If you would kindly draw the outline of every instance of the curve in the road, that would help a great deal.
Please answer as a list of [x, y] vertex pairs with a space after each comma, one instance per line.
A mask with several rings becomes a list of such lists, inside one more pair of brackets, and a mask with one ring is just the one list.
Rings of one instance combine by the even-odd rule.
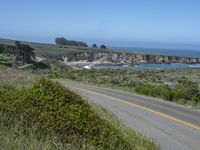
[[187, 107], [170, 102], [168, 102], [158, 99], [139, 95], [117, 90], [112, 89], [80, 84], [67, 82], [61, 82], [87, 99], [101, 105], [109, 110], [114, 114], [121, 120], [129, 127], [139, 132], [152, 139], [161, 146], [161, 149], [168, 150], [199, 150], [200, 146], [200, 111], [191, 109]]
[[198, 126], [188, 122], [182, 120], [166, 114], [162, 113], [146, 107], [139, 105], [136, 104], [132, 102], [129, 102], [125, 100], [114, 97], [99, 93], [83, 89], [80, 90], [85, 91], [98, 95], [99, 95], [110, 98], [110, 99], [119, 101], [123, 103], [125, 103], [132, 106], [148, 111], [161, 116], [174, 121], [190, 127], [200, 131], [200, 126]]

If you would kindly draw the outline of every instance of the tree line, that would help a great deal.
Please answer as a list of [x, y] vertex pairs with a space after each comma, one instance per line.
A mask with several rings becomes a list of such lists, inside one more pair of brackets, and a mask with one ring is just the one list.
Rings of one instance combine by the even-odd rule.
[[55, 43], [58, 45], [64, 45], [77, 46], [88, 47], [87, 43], [81, 41], [69, 40], [68, 40], [63, 37], [59, 38], [57, 38], [55, 39]]
[[[102, 44], [101, 46], [100, 44], [100, 49], [107, 49], [106, 45]], [[95, 43], [94, 45], [93, 43], [92, 48], [98, 48], [98, 47]]]
[[0, 44], [0, 54], [8, 55], [12, 58], [10, 59], [14, 58], [17, 61], [22, 61], [24, 63], [31, 63], [34, 58], [35, 60], [35, 56], [34, 49], [28, 45], [24, 44], [20, 43], [22, 42], [16, 41], [15, 40], [15, 44], [14, 46], [10, 45]]
[[[85, 42], [72, 40], [68, 40], [63, 37], [59, 37], [61, 38], [56, 38], [55, 41], [56, 44], [59, 45], [64, 45], [62, 46], [66, 45], [73, 46], [77, 46], [88, 47], [88, 44]], [[107, 48], [103, 43], [101, 46], [100, 44], [100, 49], [107, 49]], [[98, 48], [97, 44], [93, 44], [92, 47], [93, 48]]]

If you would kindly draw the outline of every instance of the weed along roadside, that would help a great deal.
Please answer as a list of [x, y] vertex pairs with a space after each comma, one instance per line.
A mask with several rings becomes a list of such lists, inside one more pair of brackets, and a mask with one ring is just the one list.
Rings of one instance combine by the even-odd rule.
[[[159, 147], [150, 140], [139, 134], [129, 129], [122, 125], [118, 126], [101, 115], [93, 105], [83, 99], [82, 97], [61, 85], [60, 83], [41, 77], [28, 86], [23, 84], [30, 80], [27, 76], [20, 75], [24, 79], [22, 83], [18, 82], [16, 87], [9, 83], [9, 79], [2, 84], [0, 88], [0, 96], [1, 94], [0, 105], [1, 117], [10, 119], [1, 119], [2, 126], [0, 132], [3, 130], [9, 135], [4, 137], [0, 136], [5, 142], [6, 138], [13, 139], [12, 130], [17, 129], [18, 138], [15, 139], [17, 143], [10, 141], [10, 145], [18, 147], [23, 147], [27, 138], [29, 143], [36, 141], [39, 143], [44, 140], [43, 144], [52, 148], [53, 149], [65, 148], [72, 149], [141, 149], [159, 149]], [[24, 143], [19, 143], [19, 138], [24, 139]], [[7, 143], [2, 141], [0, 144], [5, 147]], [[6, 69], [0, 72], [2, 74]], [[48, 144], [53, 142], [57, 144]], [[34, 137], [32, 141], [30, 137]]]

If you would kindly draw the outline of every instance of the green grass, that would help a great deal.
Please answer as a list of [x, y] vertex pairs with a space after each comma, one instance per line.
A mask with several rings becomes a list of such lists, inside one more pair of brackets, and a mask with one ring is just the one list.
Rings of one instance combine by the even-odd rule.
[[[73, 46], [58, 46], [54, 44], [37, 43], [29, 42], [22, 41], [23, 44], [26, 44], [30, 46], [36, 50], [35, 52], [37, 56], [44, 57], [50, 59], [62, 59], [62, 57], [71, 56], [78, 53], [90, 51], [106, 51], [104, 50], [96, 49], [92, 48]], [[15, 41], [13, 40], [4, 39], [0, 39], [0, 44], [13, 45]]]
[[[193, 108], [200, 108], [200, 100], [199, 102], [200, 96], [200, 69], [185, 69], [162, 71], [150, 71], [146, 70], [142, 71], [117, 70], [111, 70], [107, 69], [103, 70], [80, 70], [68, 69], [68, 70], [52, 72], [49, 75], [49, 77], [54, 78], [62, 78], [74, 81], [101, 86], [120, 89], [123, 90], [134, 93], [137, 93], [154, 97], [158, 97], [166, 100], [175, 102], [181, 104], [190, 106]], [[182, 83], [180, 83], [181, 79], [184, 79]]]
[[39, 139], [37, 135], [34, 131], [33, 129], [25, 129], [20, 126], [20, 124], [11, 124], [13, 123], [9, 122], [10, 118], [4, 114], [0, 112], [0, 146], [2, 150], [63, 150], [68, 148], [55, 140], [57, 139], [53, 139], [47, 136], [48, 137], [43, 137]]
[[6, 56], [3, 56], [1, 53], [0, 55], [0, 65], [11, 66], [12, 66], [12, 64], [14, 63], [14, 59], [13, 61], [10, 57]]
[[[53, 59], [51, 58], [55, 59], [59, 58], [59, 59], [63, 57], [64, 56], [73, 55], [73, 53], [77, 53], [82, 51], [83, 50], [79, 50], [78, 47], [69, 47], [63, 48], [59, 47], [56, 45], [52, 44], [38, 43], [26, 42], [22, 42], [23, 44], [27, 44], [36, 50], [35, 51], [35, 52], [37, 56], [46, 57], [44, 58]], [[15, 40], [0, 39], [0, 42], [1, 44], [14, 45]]]
[[0, 65], [3, 65], [9, 67], [17, 68], [17, 67], [25, 65], [22, 61], [18, 60], [16, 60], [12, 57], [8, 55], [4, 54], [0, 54]]
[[[0, 135], [1, 140], [0, 144], [8, 149], [15, 147], [19, 149], [26, 149], [27, 146], [33, 149], [62, 149], [63, 147], [66, 149], [153, 149], [160, 149], [153, 142], [139, 134], [127, 128], [111, 115], [106, 110], [88, 103], [80, 96], [59, 84], [44, 78], [40, 78], [37, 82], [34, 82], [36, 77], [34, 76], [29, 78], [30, 73], [8, 68], [1, 67], [0, 78], [3, 84], [0, 87], [0, 114], [5, 116], [6, 120], [1, 118]], [[55, 148], [55, 144], [60, 146]], [[8, 77], [4, 77], [7, 73]]]

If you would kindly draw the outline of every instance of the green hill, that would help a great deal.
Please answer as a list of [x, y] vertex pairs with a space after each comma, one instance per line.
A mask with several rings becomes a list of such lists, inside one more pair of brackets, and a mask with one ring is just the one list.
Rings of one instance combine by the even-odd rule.
[[[51, 59], [62, 59], [60, 58], [64, 57], [85, 51], [104, 51], [99, 49], [86, 47], [74, 46], [59, 46], [55, 44], [36, 43], [32, 42], [20, 41], [22, 43], [30, 46], [35, 49], [35, 52], [37, 56], [43, 57]], [[1, 39], [0, 37], [0, 44], [13, 45], [15, 41], [13, 40], [5, 39]]]
[[74, 92], [66, 88], [59, 83], [40, 77], [36, 80], [38, 77], [28, 72], [17, 70], [10, 68], [1, 67], [0, 72], [0, 82], [2, 83], [0, 86], [0, 133], [0, 147], [7, 150], [14, 149], [27, 149], [33, 147], [33, 149], [38, 149], [48, 147], [47, 149], [116, 149], [141, 149], [145, 150], [150, 149], [158, 149], [158, 146], [141, 135], [123, 126], [122, 124], [110, 117], [106, 119], [105, 115], [110, 116], [105, 113], [100, 112], [94, 105], [90, 104], [80, 96]]

